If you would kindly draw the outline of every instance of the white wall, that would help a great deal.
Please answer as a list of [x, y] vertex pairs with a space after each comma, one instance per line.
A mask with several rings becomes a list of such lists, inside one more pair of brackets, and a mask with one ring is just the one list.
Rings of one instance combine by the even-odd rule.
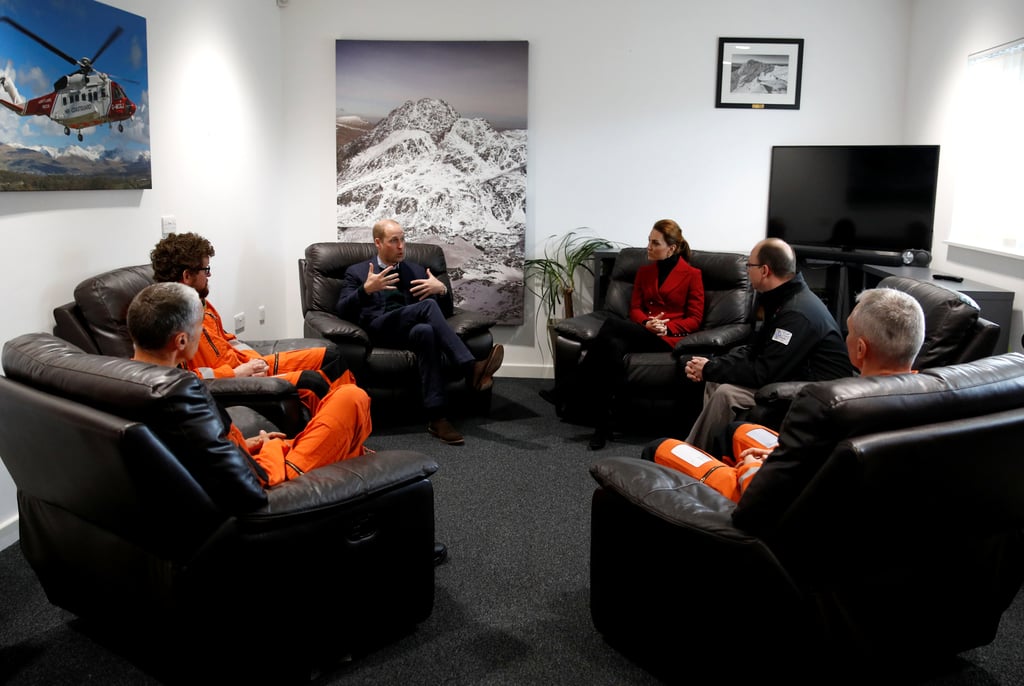
[[[946, 142], [944, 115], [953, 96], [947, 77], [969, 50], [960, 36], [978, 14], [992, 17], [986, 25], [1015, 35], [971, 46], [970, 52], [1024, 34], [1018, 6], [1008, 0], [861, 0], [857, 2], [782, 0], [768, 4], [751, 0], [642, 0], [629, 4], [607, 0], [435, 1], [293, 0], [282, 10], [271, 0], [107, 0], [110, 4], [148, 18], [153, 189], [145, 192], [0, 193], [0, 233], [5, 255], [0, 286], [9, 295], [0, 324], [0, 342], [27, 331], [50, 330], [52, 307], [70, 299], [75, 284], [84, 277], [120, 265], [145, 262], [159, 235], [160, 215], [176, 214], [180, 230], [195, 230], [210, 238], [217, 248], [211, 298], [225, 316], [246, 310], [250, 339], [302, 334], [295, 261], [309, 242], [334, 239], [334, 40], [339, 39], [497, 39], [530, 41], [528, 254], [549, 235], [586, 224], [610, 238], [639, 246], [656, 218], [677, 218], [696, 248], [746, 250], [764, 233], [770, 147], [775, 144]], [[805, 38], [802, 105], [799, 111], [750, 111], [713, 108], [718, 36]], [[547, 375], [546, 345], [536, 343], [533, 326], [499, 329], [496, 336], [507, 345], [504, 375]], [[17, 517], [13, 484], [0, 469], [0, 526]], [[257, 326], [253, 314], [260, 303], [268, 308], [267, 326]], [[17, 534], [9, 527], [0, 533], [0, 548]], [[993, 284], [997, 275], [963, 271]], [[1024, 296], [1017, 290], [1017, 321]]]
[[[957, 129], [964, 90], [968, 55], [1024, 37], [1024, 4], [1018, 0], [985, 0], [981, 3], [962, 0], [914, 0], [910, 40], [911, 47], [906, 105], [906, 143], [939, 143], [942, 147], [933, 250], [933, 270], [957, 274], [1015, 292], [1010, 338], [1012, 349], [1021, 350], [1022, 312], [1024, 305], [1024, 260], [983, 253], [945, 244], [952, 230], [953, 197], [958, 149]], [[1017, 186], [1024, 189], [1024, 170], [1018, 166], [1020, 176]], [[1024, 129], [1018, 129], [1018, 135], [1024, 136]]]
[[[210, 238], [218, 254], [213, 260], [212, 299], [226, 316], [243, 309], [249, 313], [247, 332], [252, 338], [274, 337], [298, 330], [297, 322], [286, 322], [284, 282], [294, 279], [295, 268], [282, 259], [284, 206], [280, 199], [283, 123], [280, 12], [273, 0], [177, 0], [173, 3], [154, 0], [111, 0], [107, 3], [147, 18], [150, 94], [143, 101], [150, 110], [153, 190], [140, 191], [0, 193], [0, 238], [3, 248], [0, 289], [6, 296], [0, 326], [0, 342], [26, 332], [52, 330], [52, 307], [70, 300], [76, 283], [90, 275], [119, 266], [148, 262], [149, 251], [160, 237], [160, 215], [176, 214], [179, 230], [194, 230]], [[0, 548], [14, 540], [17, 508], [14, 487], [6, 471], [0, 468], [0, 528]], [[268, 320], [264, 335], [253, 316], [259, 303], [267, 306]]]
[[[773, 144], [858, 143], [899, 143], [902, 135], [910, 4], [904, 1], [874, 0], [852, 3], [783, 0], [769, 4], [748, 0], [713, 3], [690, 0], [643, 0], [629, 4], [604, 0], [523, 0], [512, 5], [500, 0], [442, 0], [383, 4], [369, 0], [294, 0], [282, 13], [282, 42], [288, 97], [286, 101], [289, 253], [299, 254], [313, 233], [316, 240], [334, 240], [334, 43], [335, 39], [529, 40], [529, 157], [527, 203], [527, 251], [529, 255], [548, 235], [587, 225], [603, 236], [634, 245], [644, 245], [651, 225], [663, 216], [677, 219], [694, 248], [746, 250], [764, 234], [770, 149]], [[805, 38], [805, 61], [801, 109], [753, 111], [714, 108], [717, 42], [719, 36]], [[506, 345], [503, 375], [542, 376], [549, 374], [546, 343], [539, 344], [532, 321], [527, 327], [498, 329], [495, 336]], [[300, 317], [296, 281], [286, 283], [294, 320]]]

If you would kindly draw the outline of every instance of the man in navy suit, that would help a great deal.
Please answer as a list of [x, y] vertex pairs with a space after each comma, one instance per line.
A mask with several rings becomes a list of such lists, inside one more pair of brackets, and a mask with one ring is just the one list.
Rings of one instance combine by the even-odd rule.
[[424, 406], [428, 415], [428, 432], [451, 445], [463, 445], [464, 438], [445, 417], [444, 370], [445, 360], [462, 369], [468, 384], [476, 391], [491, 388], [493, 375], [503, 362], [503, 347], [495, 344], [486, 359], [478, 361], [446, 321], [437, 297], [447, 294], [446, 286], [421, 265], [405, 260], [405, 240], [403, 228], [394, 220], [384, 219], [373, 226], [373, 238], [377, 251], [376, 259], [368, 263], [357, 263], [347, 269], [336, 309], [340, 316], [364, 327], [375, 346], [410, 350], [416, 353], [419, 365]]

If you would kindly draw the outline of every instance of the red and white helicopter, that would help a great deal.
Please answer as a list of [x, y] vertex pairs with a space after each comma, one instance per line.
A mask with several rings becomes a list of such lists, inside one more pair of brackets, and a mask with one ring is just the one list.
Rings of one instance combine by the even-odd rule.
[[0, 76], [0, 104], [21, 116], [45, 116], [64, 126], [64, 134], [69, 136], [72, 128], [78, 130], [77, 139], [83, 141], [81, 129], [106, 123], [110, 126], [118, 121], [118, 131], [123, 132], [125, 127], [120, 122], [131, 119], [137, 110], [136, 105], [127, 97], [123, 88], [106, 74], [95, 70], [93, 65], [103, 52], [119, 37], [123, 29], [117, 26], [91, 59], [86, 57], [76, 60], [20, 24], [6, 16], [0, 16], [0, 23], [6, 23], [78, 68], [75, 72], [61, 77], [54, 84], [54, 92], [21, 103], [6, 101], [1, 95], [13, 92], [8, 88], [5, 77]]

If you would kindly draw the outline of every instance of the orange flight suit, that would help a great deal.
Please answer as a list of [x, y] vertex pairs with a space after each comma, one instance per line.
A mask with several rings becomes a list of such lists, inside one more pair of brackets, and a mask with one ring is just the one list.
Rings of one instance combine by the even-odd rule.
[[[216, 378], [233, 377], [235, 367], [255, 359], [264, 359], [269, 366], [268, 376], [282, 376], [295, 384], [300, 372], [306, 370], [319, 370], [323, 362], [326, 349], [321, 347], [287, 351], [266, 355], [261, 355], [256, 351], [243, 343], [233, 334], [224, 329], [220, 315], [208, 300], [205, 303], [203, 331], [203, 338], [194, 357], [189, 363], [189, 369], [203, 378]], [[330, 379], [324, 375], [325, 380], [330, 384]]]
[[244, 436], [234, 424], [230, 425], [229, 438], [252, 456], [267, 474], [265, 486], [273, 486], [318, 467], [365, 454], [364, 442], [372, 431], [369, 396], [354, 383], [354, 376], [347, 371], [332, 384], [331, 391], [320, 400], [317, 411], [303, 431], [291, 439], [273, 438], [264, 442], [254, 455], [248, 450]]
[[[224, 329], [220, 315], [207, 299], [204, 311], [203, 334], [196, 354], [188, 364], [188, 369], [203, 378], [222, 378], [235, 376], [234, 367], [258, 358], [266, 361], [268, 365], [268, 376], [277, 376], [285, 379], [294, 385], [299, 385], [299, 377], [303, 371], [317, 371], [328, 385], [332, 381], [320, 369], [323, 363], [326, 349], [322, 347], [285, 351], [268, 355], [262, 355], [242, 342], [233, 334]], [[320, 400], [314, 391], [299, 387], [298, 391], [300, 400], [309, 410], [310, 415], [314, 414]]]
[[[748, 462], [737, 467], [735, 458], [716, 459], [702, 450], [677, 439], [666, 439], [657, 446], [654, 456], [655, 462], [690, 475], [734, 501], [738, 501], [761, 466], [761, 462]], [[756, 424], [742, 424], [733, 434], [733, 456], [737, 456], [749, 447], [772, 448], [777, 444], [778, 433]]]

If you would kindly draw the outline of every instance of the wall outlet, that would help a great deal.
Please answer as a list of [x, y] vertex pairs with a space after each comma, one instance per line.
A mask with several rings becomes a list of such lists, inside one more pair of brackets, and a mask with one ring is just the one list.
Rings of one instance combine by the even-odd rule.
[[243, 312], [234, 315], [235, 332], [236, 334], [244, 331], [245, 327], [245, 313]]
[[167, 237], [169, 234], [177, 232], [176, 223], [176, 217], [173, 215], [165, 215], [161, 217], [161, 237]]
[[266, 323], [266, 309], [264, 305], [260, 305], [258, 308], [259, 318], [259, 322], [261, 325]]

